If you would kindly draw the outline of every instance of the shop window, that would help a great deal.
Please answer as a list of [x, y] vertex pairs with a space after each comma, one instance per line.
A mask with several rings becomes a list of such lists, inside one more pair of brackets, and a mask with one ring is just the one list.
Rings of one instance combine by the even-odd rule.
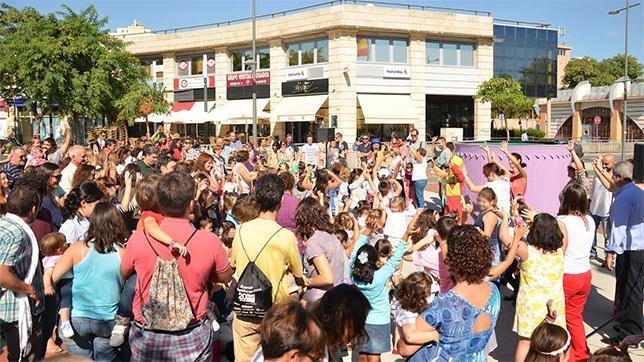
[[309, 40], [301, 42], [287, 44], [287, 50], [288, 62], [289, 66], [293, 66], [309, 64], [325, 63], [328, 62], [328, 39], [318, 39], [316, 40]]
[[357, 60], [364, 62], [397, 63], [407, 63], [407, 53], [408, 43], [406, 39], [371, 38], [362, 37], [358, 39], [358, 45]]

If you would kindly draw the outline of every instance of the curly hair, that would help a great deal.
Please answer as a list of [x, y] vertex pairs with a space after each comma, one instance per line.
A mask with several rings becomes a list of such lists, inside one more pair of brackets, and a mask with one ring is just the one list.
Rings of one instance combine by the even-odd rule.
[[332, 224], [329, 216], [325, 209], [321, 206], [317, 200], [310, 197], [307, 197], [299, 203], [298, 208], [297, 206], [295, 221], [296, 227], [300, 235], [304, 238], [308, 238], [316, 231], [322, 231], [331, 234], [335, 231], [336, 227]]
[[345, 230], [349, 230], [353, 231], [354, 224], [354, 220], [353, 219], [348, 212], [341, 212], [336, 215], [335, 220], [335, 225]]
[[563, 246], [563, 234], [555, 217], [546, 213], [540, 213], [535, 216], [531, 227], [526, 239], [527, 243], [545, 252], [554, 252]]
[[401, 281], [395, 293], [396, 298], [399, 302], [402, 308], [408, 311], [419, 314], [426, 308], [428, 304], [427, 300], [431, 293], [432, 277], [428, 274], [424, 272], [414, 272]]
[[[373, 282], [374, 274], [377, 269], [377, 263], [379, 259], [377, 250], [373, 246], [366, 244], [359, 248], [356, 254], [356, 257], [353, 264], [353, 269], [351, 277], [355, 282], [369, 284]], [[366, 253], [367, 259], [363, 264], [359, 257], [364, 253]]]
[[364, 328], [367, 316], [371, 307], [370, 303], [364, 295], [356, 286], [345, 284], [341, 284], [327, 291], [320, 300], [315, 303], [311, 310], [321, 323], [321, 325], [325, 332], [326, 344], [330, 352], [337, 350], [342, 346], [352, 341], [362, 341], [367, 338], [367, 334]]
[[415, 226], [418, 230], [418, 232], [411, 236], [412, 241], [414, 244], [418, 242], [427, 236], [428, 231], [431, 229], [436, 229], [436, 221], [434, 211], [429, 209], [424, 209], [421, 213], [416, 221]]
[[453, 227], [449, 234], [447, 241], [448, 251], [445, 262], [449, 267], [449, 271], [452, 278], [456, 283], [461, 282], [465, 282], [473, 284], [482, 282], [487, 275], [492, 265], [493, 254], [490, 246], [488, 242], [480, 232], [472, 225], [459, 225]]

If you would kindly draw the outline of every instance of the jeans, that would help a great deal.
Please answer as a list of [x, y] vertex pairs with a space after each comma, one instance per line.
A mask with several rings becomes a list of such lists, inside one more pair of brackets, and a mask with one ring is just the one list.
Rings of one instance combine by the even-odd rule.
[[425, 208], [424, 190], [427, 184], [427, 180], [425, 179], [423, 180], [412, 181], [413, 190], [417, 208]]
[[47, 346], [47, 342], [51, 337], [53, 333], [54, 328], [57, 324], [58, 319], [59, 303], [59, 295], [52, 295], [50, 296], [45, 296], [44, 304], [45, 306], [45, 310], [43, 314], [43, 322], [42, 337], [43, 343], [41, 343], [40, 350], [37, 354], [41, 359], [45, 357]]
[[110, 346], [109, 341], [115, 322], [114, 320], [105, 321], [78, 317], [72, 317], [71, 323], [76, 334], [70, 339], [63, 339], [64, 342], [70, 354], [89, 358], [94, 360], [103, 361], [113, 361], [117, 359], [118, 350]]
[[563, 283], [565, 299], [565, 313], [566, 325], [571, 337], [571, 347], [570, 362], [576, 362], [587, 361], [590, 355], [585, 334], [583, 319], [583, 310], [590, 292], [591, 288], [592, 275], [590, 270], [586, 272], [578, 274], [564, 274], [563, 279]]
[[[0, 323], [0, 338], [4, 339], [7, 347], [7, 360], [11, 362], [20, 360], [20, 343], [18, 326], [18, 322], [14, 322], [12, 323]], [[22, 360], [23, 361], [38, 361], [43, 359], [45, 355], [38, 355], [42, 352], [41, 344], [47, 342], [42, 339], [42, 314], [37, 315], [32, 315], [32, 332], [28, 342], [31, 346], [30, 350]]]
[[118, 316], [126, 317], [132, 319], [133, 317], [132, 307], [136, 284], [137, 278], [137, 274], [132, 274], [127, 280], [124, 285], [122, 290], [117, 312]]
[[594, 221], [595, 225], [597, 231], [595, 233], [593, 242], [590, 254], [593, 258], [597, 256], [596, 246], [597, 244], [597, 238], [598, 228], [601, 223], [605, 239], [606, 241], [610, 236], [610, 232], [611, 226], [610, 221], [608, 216], [604, 217], [596, 215], [590, 215]]
[[616, 255], [615, 269], [616, 283], [616, 295], [615, 300], [616, 308], [621, 329], [627, 334], [632, 335], [641, 335], [643, 331], [643, 319], [642, 310], [644, 299], [644, 250], [639, 250], [635, 251], [625, 251], [621, 254]]

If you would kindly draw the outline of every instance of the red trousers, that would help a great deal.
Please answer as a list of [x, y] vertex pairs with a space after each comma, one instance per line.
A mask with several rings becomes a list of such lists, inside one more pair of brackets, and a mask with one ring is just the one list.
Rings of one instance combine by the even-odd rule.
[[589, 360], [589, 351], [586, 339], [582, 313], [591, 288], [591, 283], [592, 275], [590, 269], [588, 272], [577, 274], [564, 274], [563, 283], [565, 298], [565, 315], [567, 328], [571, 336], [571, 349], [570, 362], [585, 361]]

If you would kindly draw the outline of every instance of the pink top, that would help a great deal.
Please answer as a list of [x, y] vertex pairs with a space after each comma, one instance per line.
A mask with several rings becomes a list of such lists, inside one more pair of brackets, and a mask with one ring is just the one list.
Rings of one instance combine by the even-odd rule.
[[[445, 263], [440, 247], [436, 248], [434, 243], [431, 243], [426, 249], [412, 253], [412, 260], [415, 265], [422, 266], [425, 270], [425, 272], [439, 279], [440, 288], [440, 292], [443, 293], [451, 289], [452, 285], [449, 275], [448, 269]], [[435, 230], [431, 229], [426, 237], [434, 238], [436, 234]]]
[[44, 270], [45, 269], [49, 268], [53, 268], [62, 255], [56, 255], [52, 256], [47, 256], [43, 257], [42, 261]]
[[[210, 277], [213, 273], [224, 273], [229, 267], [227, 255], [220, 240], [215, 234], [205, 231], [197, 231], [187, 246], [188, 254], [184, 257], [178, 257], [179, 267], [189, 299], [197, 320], [202, 318], [207, 314], [208, 300], [208, 289], [210, 282]], [[138, 280], [133, 301], [133, 310], [136, 320], [142, 323], [143, 319], [141, 313], [142, 302], [147, 300], [149, 288], [157, 257], [146, 240], [142, 231], [135, 231], [128, 241], [125, 253], [122, 259], [121, 270], [130, 271], [136, 271]], [[160, 224], [161, 229], [183, 245], [194, 231], [194, 227], [186, 219], [166, 218]], [[170, 260], [173, 256], [169, 247], [151, 238], [151, 243], [157, 253], [166, 260]]]

